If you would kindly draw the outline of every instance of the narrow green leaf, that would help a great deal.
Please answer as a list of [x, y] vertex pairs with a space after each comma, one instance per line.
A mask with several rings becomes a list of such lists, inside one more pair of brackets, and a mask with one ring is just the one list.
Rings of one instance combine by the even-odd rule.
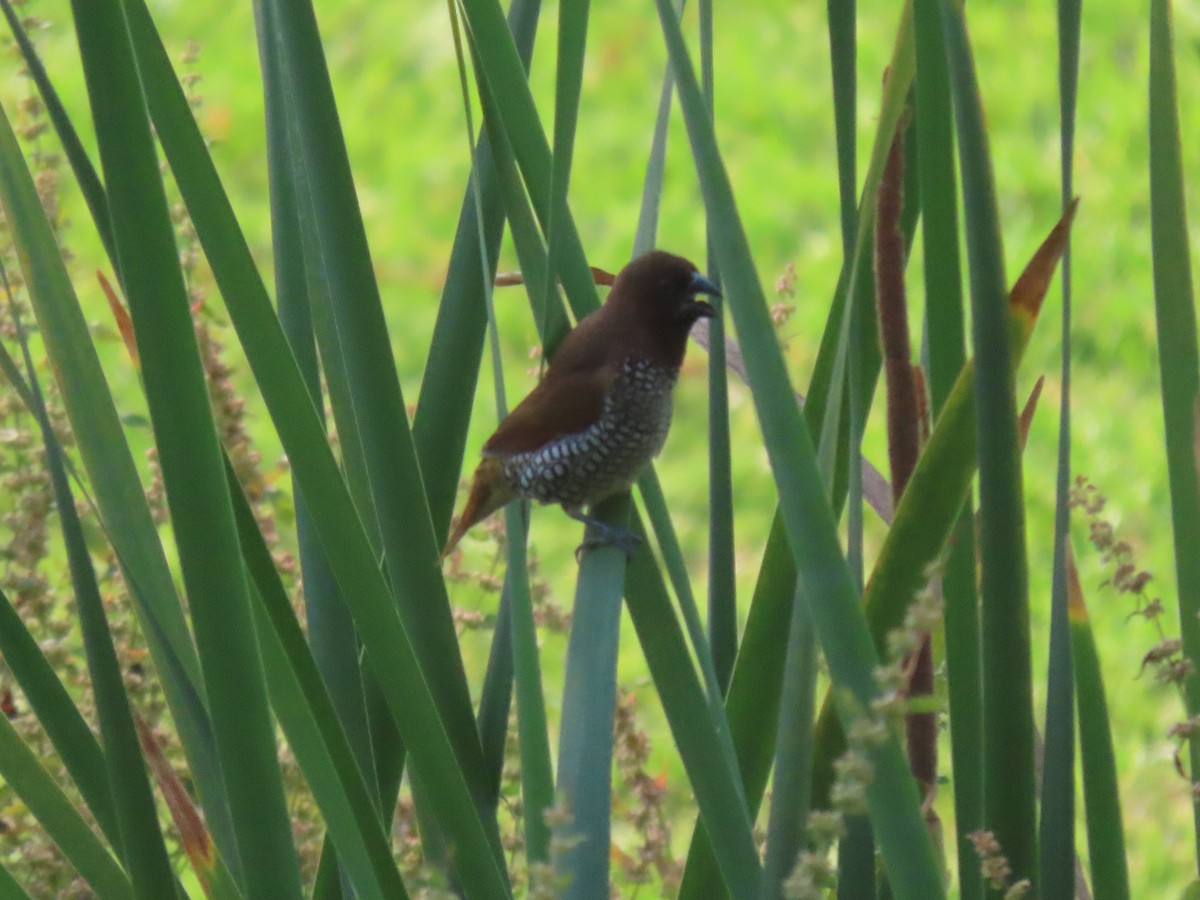
[[299, 896], [300, 881], [246, 585], [217, 438], [156, 155], [124, 15], [118, 3], [73, 3], [73, 9], [106, 183], [123, 284], [130, 303], [154, 432], [206, 687], [210, 695], [214, 731], [231, 808], [245, 886], [250, 896]]
[[567, 241], [560, 232], [559, 225], [567, 216], [567, 203], [585, 53], [589, 6], [589, 0], [564, 0], [559, 5], [557, 60], [553, 147], [549, 178], [549, 214], [545, 224], [547, 249], [546, 296], [554, 295], [563, 248]]
[[[843, 270], [854, 257], [857, 229], [856, 189], [857, 177], [856, 117], [857, 106], [856, 62], [857, 58], [856, 1], [827, 2], [827, 12], [832, 79], [842, 244]], [[860, 475], [862, 435], [866, 418], [856, 382], [862, 373], [858, 360], [863, 328], [863, 306], [853, 303], [848, 347], [848, 394], [850, 399], [847, 438], [849, 447], [848, 474], [847, 557], [856, 586], [861, 592], [863, 577], [863, 516]], [[837, 454], [838, 442], [828, 441], [827, 445], [829, 454]], [[837, 420], [827, 416], [826, 424], [833, 427]], [[830, 474], [837, 469], [835, 461], [829, 468]], [[833, 493], [832, 477], [829, 491]]]
[[[726, 703], [731, 738], [735, 746], [740, 778], [742, 782], [750, 816], [756, 817], [766, 786], [774, 755], [774, 740], [780, 713], [785, 653], [757, 652], [781, 643], [778, 637], [789, 629], [797, 579], [782, 519], [778, 513], [766, 541], [763, 565], [760, 569]], [[680, 898], [704, 898], [711, 894], [712, 886], [720, 876], [707, 826], [701, 821], [696, 825], [679, 892]], [[755, 654], [754, 665], [745, 657], [749, 654]]]
[[[1070, 249], [1068, 245], [1062, 261], [1062, 297], [1061, 384], [1051, 607], [1051, 621], [1039, 827], [1040, 885], [1045, 896], [1067, 895], [1074, 889], [1076, 860], [1075, 843], [1075, 722], [1071, 627], [1069, 621], [1067, 555], [1069, 536], [1071, 469], [1071, 284]], [[1064, 205], [1071, 200], [1074, 146], [1076, 89], [1078, 77], [1081, 0], [1058, 0], [1062, 201]]]
[[[702, 688], [660, 571], [648, 552], [638, 552], [630, 562], [626, 583], [627, 606], [693, 790], [705, 831], [712, 835], [718, 869], [708, 887], [711, 892], [720, 877], [733, 897], [755, 897], [761, 880], [761, 869], [751, 829], [751, 819], [729, 750], [729, 725], [713, 716], [711, 699]], [[634, 534], [646, 541], [646, 531], [636, 514], [631, 525]]]
[[511, 589], [506, 585], [502, 589], [493, 628], [493, 636], [478, 705], [477, 721], [485, 767], [488, 775], [489, 789], [497, 805], [500, 803], [503, 772], [507, 749], [508, 730], [514, 684], [514, 658]]
[[105, 836], [112, 845], [119, 845], [120, 838], [103, 752], [96, 738], [42, 652], [37, 641], [26, 627], [4, 592], [0, 589], [0, 652], [63, 763], [67, 773], [76, 785]]
[[[725, 691], [719, 677], [710, 643], [703, 626], [687, 572], [685, 559], [671, 520], [665, 497], [655, 471], [651, 468], [638, 480], [638, 487], [651, 527], [658, 542], [669, 578], [677, 598], [687, 634], [699, 663], [712, 721], [717, 724], [729, 771], [736, 769], [736, 756], [728, 729], [723, 724], [725, 717], [723, 702]], [[736, 632], [734, 636], [736, 652]]]
[[386, 563], [401, 614], [437, 702], [461, 768], [476, 803], [499, 870], [503, 858], [496, 824], [490, 814], [479, 742], [466, 677], [444, 583], [436, 566], [438, 549], [404, 401], [388, 339], [388, 333], [313, 9], [310, 4], [275, 5], [272, 20], [296, 129], [299, 157], [308, 174], [307, 184], [320, 240], [322, 273], [328, 287]]
[[792, 615], [779, 724], [779, 738], [776, 743], [775, 771], [765, 853], [762, 898], [783, 897], [783, 884], [793, 869], [800, 851], [804, 848], [811, 795], [812, 738], [818, 653], [808, 600], [802, 596], [803, 587], [798, 585]]
[[[0, 593], [5, 612], [0, 630], [0, 653], [4, 654], [64, 763], [90, 805], [102, 829], [113, 845], [121, 844], [105, 771], [105, 760], [91, 728], [85, 723], [31, 636], [5, 597]], [[152, 615], [146, 619], [152, 645], [165, 648], [163, 664], [164, 681], [181, 686], [180, 694], [191, 720], [204, 723], [199, 740], [190, 746], [209, 771], [216, 771], [211, 730], [207, 724], [207, 714]], [[36, 405], [33, 393], [6, 350], [0, 345], [0, 368], [27, 408], [32, 410]], [[104, 519], [68, 456], [62, 454], [61, 462], [83, 489], [85, 499], [116, 552], [118, 565], [131, 572], [104, 525]], [[222, 893], [214, 886], [218, 896], [240, 897], [227, 870], [217, 859], [216, 864], [232, 893]], [[131, 593], [138, 597], [137, 584], [130, 584]], [[216, 810], [213, 816], [214, 821], [220, 821]], [[97, 807], [106, 810], [97, 816]]]
[[[565, 807], [564, 822], [556, 827], [556, 834], [567, 848], [555, 862], [557, 873], [567, 880], [564, 898], [605, 898], [609, 896], [610, 808], [614, 717], [616, 702], [616, 671], [622, 594], [626, 563], [621, 549], [609, 546], [586, 552], [580, 566], [565, 668], [556, 791]], [[593, 513], [605, 522], [620, 523], [628, 518], [631, 502], [627, 493], [599, 504]]]
[[827, 9], [837, 161], [841, 224], [844, 259], [852, 258], [857, 231], [857, 210], [856, 199], [857, 177], [856, 147], [857, 123], [857, 26], [855, 0], [840, 2], [828, 0]]
[[[493, 0], [463, 0], [462, 6], [480, 71], [495, 105], [496, 120], [503, 128], [522, 173], [536, 217], [544, 228], [549, 229], [551, 202], [551, 179], [552, 157], [524, 69], [498, 3]], [[561, 232], [562, 254], [558, 274], [576, 316], [585, 315], [599, 305], [595, 284], [576, 228], [568, 210], [560, 210], [555, 230]], [[548, 329], [543, 336], [543, 345], [548, 356], [566, 332], [556, 333]]]
[[953, 114], [939, 0], [913, 0], [916, 63], [916, 103], [915, 128], [918, 145], [927, 308], [926, 327], [929, 385], [934, 415], [941, 411], [965, 362], [962, 280], [959, 252], [954, 155]]
[[71, 865], [75, 868], [101, 900], [132, 900], [134, 894], [126, 874], [100, 842], [51, 777], [41, 766], [32, 752], [23, 742], [6, 716], [0, 715], [0, 775], [40, 822]]
[[1068, 547], [1066, 557], [1070, 628], [1078, 712], [1086, 826], [1093, 891], [1096, 900], [1127, 900], [1131, 895], [1115, 752], [1101, 665], [1073, 555]]
[[115, 260], [116, 252], [111, 230], [107, 198], [98, 176], [59, 97], [50, 80], [47, 72], [9, 0], [0, 0], [0, 6], [26, 63], [30, 76], [36, 85], [45, 105], [47, 114], [53, 124], [97, 228], [100, 239], [110, 260]]
[[29, 896], [21, 886], [16, 881], [8, 870], [2, 865], [0, 865], [0, 900], [29, 900]]
[[[929, 568], [943, 550], [968, 495], [976, 464], [974, 362], [969, 362], [962, 370], [929, 438], [903, 496], [866, 587], [863, 601], [877, 648], [884, 647], [887, 633], [900, 626], [912, 598], [929, 580]], [[1014, 361], [1021, 359], [1067, 238], [1076, 207], [1072, 205], [1057, 223], [1016, 282], [1010, 295], [1010, 323]], [[831, 761], [841, 752], [842, 735], [830, 695], [826, 697], [817, 726], [818, 749], [814, 764], [814, 805], [825, 806], [832, 777]]]
[[108, 841], [116, 846], [120, 838], [102, 749], [55, 673], [4, 592], [0, 589], [0, 652], [63, 763]]
[[[296, 120], [282, 85], [279, 92], [266, 95], [266, 101], [279, 104], [288, 130], [290, 170], [280, 173], [292, 182], [283, 191], [293, 194], [299, 228], [300, 260], [307, 285], [307, 313], [312, 325], [339, 440], [343, 472], [376, 560], [382, 558], [381, 540], [375, 501], [371, 489], [343, 352], [329, 294], [329, 286], [323, 274], [323, 253], [310, 184], [312, 176], [297, 150]], [[327, 666], [339, 666], [340, 693], [354, 694], [356, 681], [361, 691], [344, 710], [338, 696], [338, 709], [350, 720], [361, 696], [363, 722], [353, 723], [353, 728], [366, 731], [362, 743], [355, 737], [356, 754], [372, 771], [366, 776], [377, 793], [381, 816], [394, 807], [403, 770], [404, 749], [375, 674], [360, 652], [361, 641], [358, 634], [348, 635], [349, 625], [339, 615], [338, 629], [327, 634], [329, 647], [317, 647]], [[267, 41], [278, 32], [270, 26], [272, 10], [260, 8], [259, 49], [266, 72], [282, 69], [278, 51]], [[446, 854], [435, 852], [436, 828], [421, 820], [426, 836], [424, 845], [431, 861], [443, 864]], [[313, 396], [319, 415], [324, 403]], [[418, 819], [425, 815], [424, 808], [417, 808]]]
[[[796, 575], [781, 513], [778, 509], [768, 538], [756, 590], [752, 600], [727, 704], [733, 739], [738, 748], [739, 764], [751, 809], [756, 811], [767, 782], [776, 730], [775, 724], [786, 645], [777, 638], [787, 624]], [[912, 33], [907, 8], [902, 14], [881, 106], [880, 125], [860, 200], [859, 232], [853, 256], [844, 262], [814, 369], [810, 395], [804, 403], [804, 418], [812, 435], [837, 434], [836, 422], [826, 423], [826, 411], [841, 415], [842, 384], [843, 374], [834, 375], [843, 338], [847, 290], [853, 288], [852, 304], [867, 305], [874, 294], [869, 224], [871, 220], [883, 162], [913, 77]], [[689, 853], [681, 895], [690, 897], [703, 896], [714, 878], [707, 834], [699, 827]], [[861, 407], [868, 408], [879, 365], [878, 348], [872, 349], [874, 328], [863, 328], [859, 364], [865, 375], [858, 380]], [[840, 511], [845, 492], [845, 464], [836, 463], [833, 497], [836, 510]], [[911, 243], [916, 218], [902, 218], [906, 243]], [[837, 447], [838, 459], [846, 459], [846, 445]]]
[[[108, 625], [108, 621], [63, 461], [64, 454], [50, 422], [24, 332], [9, 294], [13, 320], [23, 352], [33, 403], [32, 411], [40, 428], [65, 545], [91, 683], [93, 688], [112, 800], [120, 837], [117, 847], [138, 897], [178, 897], [175, 878], [168, 857], [128, 700]], [[8, 291], [7, 275], [0, 263], [0, 278]]]
[[[839, 472], [839, 451], [845, 448], [847, 481], [847, 560], [855, 587], [861, 592], [863, 585], [863, 514], [860, 471], [863, 435], [868, 407], [862, 400], [860, 380], [864, 376], [859, 350], [865, 336], [864, 320], [874, 321], [868, 304], [850, 299], [845, 348], [837, 351], [848, 354], [845, 414], [831, 404], [822, 424], [819, 454], [831, 497], [841, 493], [835, 486]], [[858, 231], [856, 200], [857, 174], [857, 46], [856, 15], [857, 3], [828, 0], [827, 11], [844, 273], [851, 274]], [[849, 897], [873, 895], [875, 883], [874, 846], [869, 822], [865, 816], [849, 816], [846, 835], [838, 842], [838, 891]], [[811, 784], [805, 796], [807, 806], [811, 801]], [[840, 432], [841, 440], [831, 440], [831, 434]], [[811, 774], [811, 754], [806, 763]], [[785, 734], [781, 726], [780, 741]], [[807, 728], [812, 735], [812, 722]], [[871, 202], [872, 213], [877, 204]], [[777, 754], [783, 749], [777, 744]]]
[[[1150, 4], [1150, 171], [1151, 231], [1159, 363], [1166, 434], [1166, 451], [1170, 493], [1181, 634], [1185, 655], [1194, 665], [1184, 684], [1188, 716], [1200, 715], [1200, 587], [1200, 568], [1194, 564], [1195, 547], [1200, 546], [1200, 474], [1196, 466], [1195, 443], [1200, 392], [1200, 363], [1187, 222], [1170, 3], [1166, 0], [1156, 0]], [[1188, 742], [1191, 778], [1200, 778], [1200, 742]], [[1193, 804], [1194, 838], [1200, 860], [1200, 805]]]
[[402, 898], [407, 896], [392, 854], [388, 832], [377, 807], [377, 794], [364, 777], [362, 763], [349, 742], [338, 711], [302, 631], [254, 515], [226, 457], [226, 475], [233, 499], [241, 544], [254, 590], [256, 624], [259, 630], [267, 682], [276, 715], [317, 802], [350, 883], [359, 897]]
[[484, 122], [494, 154], [498, 183], [535, 324], [543, 341], [543, 355], [546, 355], [546, 337], [556, 335], [560, 338], [572, 327], [556, 291], [551, 297], [546, 295], [546, 251], [539, 226], [522, 182], [518, 166], [502, 120], [500, 107], [481, 71], [481, 63], [477, 54], [473, 54], [477, 84]]
[[[336, 429], [340, 439], [340, 462], [374, 559], [378, 562], [382, 557], [380, 532], [345, 366], [327, 285], [322, 275], [320, 241], [308, 183], [311, 177], [302, 162], [294, 156], [293, 161], [297, 190], [304, 258], [309, 286], [310, 310]], [[381, 809], [392, 809], [397, 797], [405, 763], [405, 749], [377, 676], [367, 658], [357, 651], [374, 772]], [[414, 801], [419, 826], [424, 836], [423, 847], [431, 864], [445, 867], [444, 843], [436, 826], [429, 821], [426, 809], [417, 799], [420, 794], [419, 779], [413, 778]], [[323, 889], [318, 896], [326, 898], [325, 885], [336, 884], [332, 881], [317, 885]]]
[[[659, 15], [675, 72], [709, 220], [718, 223], [719, 262], [741, 341], [746, 349], [747, 372], [779, 492], [790, 544], [808, 595], [814, 598], [812, 616], [836, 685], [849, 708], [868, 709], [877, 691], [872, 675], [878, 659], [840, 548], [834, 519], [817, 469], [815, 448], [797, 409], [730, 187], [678, 25], [666, 0], [658, 0]], [[944, 892], [919, 810], [916, 791], [898, 743], [893, 738], [873, 755], [876, 774], [868, 790], [868, 803], [894, 890], [901, 896], [938, 897]]]
[[151, 88], [147, 96], [159, 135], [236, 330], [308, 506], [341, 591], [351, 608], [372, 671], [382, 687], [381, 696], [406, 739], [413, 767], [441, 797], [435, 812], [458, 849], [459, 874], [467, 887], [482, 897], [504, 897], [508, 892], [411, 643], [326, 438], [319, 419], [198, 130], [143, 4], [129, 3], [130, 28], [138, 46], [140, 66]]
[[7, 117], [0, 114], [0, 199], [12, 234], [42, 338], [62, 390], [63, 401], [106, 530], [137, 608], [154, 659], [163, 677], [164, 689], [217, 844], [232, 869], [239, 866], [227, 799], [218, 764], [197, 657], [174, 584], [105, 376], [52, 232]]
[[1005, 296], [1003, 255], [986, 131], [963, 12], [947, 1], [942, 10], [958, 133], [971, 289], [980, 490], [980, 543], [983, 657], [984, 763], [984, 821], [1006, 854], [1015, 877], [1036, 880], [1037, 843], [1033, 754], [1033, 725], [1027, 570], [1023, 498], [1008, 307]]
[[[846, 458], [847, 562], [855, 589], [861, 592], [864, 584], [864, 517], [861, 474], [863, 437], [868, 409], [863, 400], [860, 381], [864, 378], [863, 349], [872, 319], [860, 303], [852, 303], [845, 342], [847, 377], [844, 411], [840, 417], [826, 416], [818, 449], [818, 461], [829, 496], [841, 491], [837, 485], [842, 457]], [[868, 815], [857, 814], [845, 816], [845, 833], [837, 845], [837, 880], [839, 894], [846, 897], [871, 897], [876, 895], [876, 858], [874, 837]], [[839, 436], [830, 432], [840, 420], [845, 423]]]
[[[708, 560], [708, 638], [716, 691], [709, 685], [712, 702], [716, 704], [716, 694], [723, 698], [728, 689], [737, 652], [738, 629], [734, 535], [733, 490], [731, 468], [731, 445], [725, 338], [725, 311], [722, 303], [716, 316], [705, 321], [709, 334], [708, 383], [709, 431], [709, 537]], [[709, 119], [714, 120], [713, 10], [711, 0], [699, 0], [701, 81]], [[707, 252], [707, 271], [710, 281], [720, 286], [719, 269], [714, 249], [714, 227], [706, 222]]]
[[[279, 61], [264, 37], [270, 27], [258, 28], [264, 99], [272, 237], [277, 305], [280, 321], [319, 416], [324, 408], [310, 297], [322, 289], [307, 276], [315, 269], [306, 250], [296, 186], [298, 167], [293, 150], [292, 121], [288, 114]], [[360, 645], [349, 610], [341, 595], [294, 474], [292, 480], [297, 538], [309, 639], [315, 661], [383, 821], [384, 796], [379, 784], [366, 701], [367, 681], [359, 652]], [[328, 834], [320, 862], [327, 872], [337, 857]], [[259, 6], [257, 12], [265, 18], [271, 11]]]
[[[672, 70], [668, 62], [665, 68], [648, 158], [632, 254], [635, 258], [656, 247], [658, 221], [665, 165], [665, 159], [674, 86]], [[684, 0], [677, 0], [674, 9], [675, 15], [680, 16], [684, 7]]]
[[[875, 212], [875, 201], [887, 154], [905, 106], [914, 75], [915, 62], [911, 4], [907, 1], [902, 10], [885, 82], [877, 129], [860, 198], [856, 219], [857, 229], [852, 257], [844, 261], [821, 342], [806, 404], [805, 419], [822, 425], [817, 434], [830, 430], [844, 433], [826, 414], [840, 415], [845, 375], [845, 351], [841, 348], [847, 332], [846, 311], [852, 304], [870, 313], [873, 302], [872, 234]], [[878, 352], [874, 340], [874, 317], [864, 313], [860, 364], [864, 376], [859, 379], [863, 409], [869, 407], [878, 369]], [[834, 499], [843, 496], [846, 471], [839, 465], [834, 484]]]
[[529, 507], [517, 504], [509, 507], [506, 513], [510, 547], [506, 583], [510, 587], [511, 609], [509, 626], [511, 638], [506, 642], [511, 648], [514, 659], [526, 851], [529, 862], [550, 862], [550, 830], [544, 813], [554, 804], [554, 772], [550, 752], [548, 724], [543, 693], [537, 634], [524, 550]]
[[[926, 292], [925, 359], [934, 418], [939, 416], [966, 361], [954, 152], [953, 115], [939, 1], [913, 0], [916, 53], [916, 135], [918, 140]], [[980, 645], [973, 506], [969, 496], [950, 540], [951, 547], [942, 578], [946, 664], [948, 673], [951, 744], [959, 890], [963, 900], [983, 900], [983, 885], [977, 858], [968, 836], [982, 827], [982, 714]]]

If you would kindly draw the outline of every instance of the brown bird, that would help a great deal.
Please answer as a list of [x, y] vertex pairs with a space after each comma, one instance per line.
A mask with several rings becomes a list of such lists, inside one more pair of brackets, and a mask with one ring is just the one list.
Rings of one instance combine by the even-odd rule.
[[484, 446], [465, 507], [442, 552], [443, 557], [451, 551], [469, 528], [517, 497], [562, 505], [568, 516], [592, 526], [603, 535], [598, 543], [615, 544], [630, 555], [636, 547], [635, 536], [584, 514], [583, 509], [629, 487], [665, 443], [672, 415], [672, 391], [683, 360], [689, 331], [698, 318], [714, 316], [714, 308], [696, 295], [720, 296], [720, 291], [684, 258], [654, 250], [630, 262], [617, 277], [603, 307], [581, 320], [560, 344], [539, 384], [504, 420]]

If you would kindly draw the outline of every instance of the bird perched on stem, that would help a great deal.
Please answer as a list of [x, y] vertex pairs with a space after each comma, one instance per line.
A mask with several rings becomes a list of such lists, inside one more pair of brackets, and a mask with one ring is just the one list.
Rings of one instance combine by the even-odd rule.
[[600, 521], [582, 511], [615, 493], [629, 488], [665, 442], [672, 416], [672, 393], [685, 353], [688, 332], [699, 318], [714, 316], [714, 307], [697, 295], [721, 296], [719, 290], [684, 258], [654, 250], [632, 261], [619, 273], [603, 307], [581, 320], [560, 344], [539, 384], [504, 420], [484, 446], [465, 507], [442, 552], [446, 557], [469, 528], [517, 497], [562, 505], [568, 516], [592, 526], [601, 536], [595, 543], [615, 544], [631, 556], [637, 539], [628, 531]]

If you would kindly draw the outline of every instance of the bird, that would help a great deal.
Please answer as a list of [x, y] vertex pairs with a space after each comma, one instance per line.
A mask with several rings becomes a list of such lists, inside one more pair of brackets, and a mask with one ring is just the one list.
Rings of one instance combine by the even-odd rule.
[[542, 379], [502, 422], [483, 447], [465, 505], [440, 556], [445, 559], [471, 527], [516, 498], [561, 505], [567, 516], [593, 527], [596, 537], [584, 542], [580, 551], [599, 545], [615, 545], [632, 557], [639, 540], [627, 530], [598, 520], [583, 510], [629, 487], [664, 446], [672, 416], [672, 393], [684, 358], [689, 331], [698, 319], [715, 316], [715, 307], [699, 297], [721, 298], [721, 291], [687, 259], [656, 249], [632, 260], [618, 274], [603, 306], [581, 320], [564, 338], [550, 360]]

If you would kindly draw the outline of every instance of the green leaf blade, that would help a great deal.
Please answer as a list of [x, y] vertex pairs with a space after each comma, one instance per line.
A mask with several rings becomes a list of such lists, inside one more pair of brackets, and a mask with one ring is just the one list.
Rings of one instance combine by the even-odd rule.
[[[178, 897], [177, 885], [167, 852], [128, 699], [124, 685], [105, 610], [64, 463], [65, 455], [51, 425], [23, 328], [16, 323], [30, 381], [34, 415], [42, 432], [46, 461], [59, 514], [91, 682], [93, 687], [108, 777], [120, 838], [117, 845], [135, 891], [140, 896]], [[8, 288], [6, 274], [0, 266], [0, 275]]]
[[1066, 555], [1072, 659], [1078, 710], [1086, 828], [1094, 896], [1099, 900], [1127, 900], [1131, 897], [1115, 749], [1102, 669], [1086, 603], [1072, 553], [1068, 550]]
[[212, 700], [213, 725], [243, 865], [242, 876], [250, 896], [299, 896], [299, 869], [291, 833], [245, 579], [214, 424], [165, 197], [123, 10], [115, 3], [73, 5], [106, 180], [123, 285], [130, 302], [151, 415], [205, 681]]
[[[815, 448], [797, 409], [728, 182], [678, 26], [666, 0], [658, 0], [659, 15], [674, 68], [710, 221], [720, 222], [718, 259], [746, 357], [749, 379], [784, 512], [789, 540], [808, 594], [814, 598], [813, 617], [835, 683], [867, 709], [876, 691], [872, 675], [877, 657], [838, 543], [834, 518], [817, 469]], [[934, 898], [943, 894], [940, 876], [917, 807], [916, 790], [898, 744], [893, 739], [875, 755], [876, 776], [868, 790], [868, 802], [892, 882], [898, 892]]]
[[[1152, 257], [1159, 360], [1163, 404], [1181, 634], [1184, 652], [1194, 667], [1185, 682], [1185, 698], [1189, 716], [1200, 715], [1200, 602], [1200, 573], [1194, 559], [1195, 548], [1200, 545], [1200, 474], [1197, 470], [1195, 441], [1200, 413], [1200, 362], [1187, 221], [1170, 3], [1157, 0], [1150, 5], [1150, 181]], [[1189, 742], [1189, 759], [1193, 779], [1200, 771], [1200, 742]], [[1200, 805], [1194, 805], [1194, 838], [1200, 860]]]
[[24, 743], [6, 716], [0, 715], [0, 775], [18, 795], [42, 825], [70, 863], [102, 900], [133, 900], [134, 894], [127, 876], [109, 852], [100, 842], [51, 777], [41, 766], [32, 752]]
[[1004, 287], [1004, 263], [986, 133], [963, 12], [944, 2], [943, 17], [958, 130], [971, 289], [980, 490], [981, 528], [984, 750], [984, 822], [1003, 848], [1017, 878], [1036, 879], [1036, 812], [1033, 755], [1034, 738], [1028, 584], [1023, 497], [1008, 309]]

